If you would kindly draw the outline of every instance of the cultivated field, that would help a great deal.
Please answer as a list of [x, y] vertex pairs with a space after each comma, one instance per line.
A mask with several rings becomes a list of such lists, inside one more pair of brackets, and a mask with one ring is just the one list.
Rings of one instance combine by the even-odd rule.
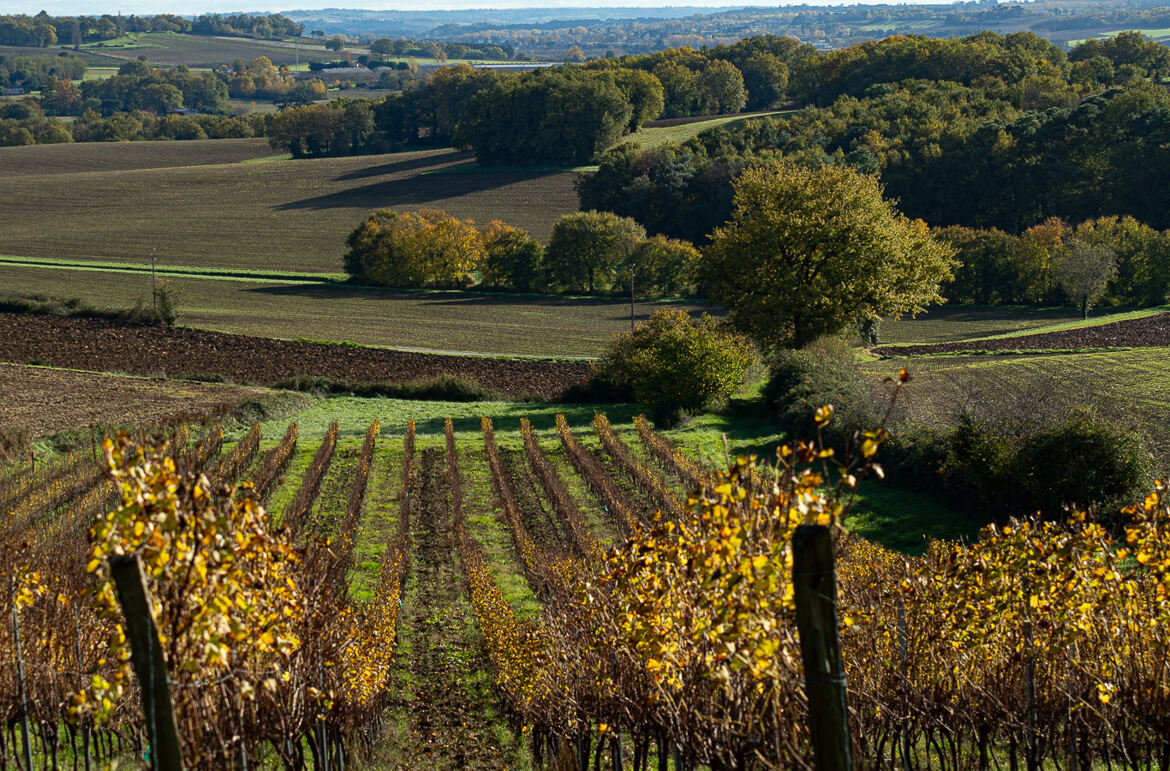
[[0, 45], [0, 56], [30, 56], [34, 57], [55, 56], [66, 49], [85, 61], [87, 65], [97, 67], [117, 67], [125, 60], [120, 58], [96, 51], [84, 49], [73, 51], [72, 46], [35, 47]]
[[1126, 430], [1138, 432], [1163, 469], [1170, 468], [1170, 353], [1167, 348], [1143, 348], [1131, 350], [1071, 353], [1039, 353], [1020, 355], [951, 356], [895, 358], [864, 365], [876, 378], [888, 376], [892, 367], [905, 365], [914, 375], [895, 412], [894, 423], [906, 420], [933, 426], [954, 426], [960, 414], [966, 411], [993, 419], [1014, 416], [1034, 421], [1057, 418], [1072, 408], [1084, 408]]
[[[233, 37], [208, 36], [173, 33], [145, 33], [126, 36], [118, 41], [106, 43], [91, 43], [83, 45], [82, 51], [128, 61], [143, 55], [149, 63], [161, 65], [185, 65], [195, 68], [208, 68], [230, 63], [238, 57], [247, 61], [265, 55], [277, 66], [296, 63], [298, 51], [289, 43]], [[317, 41], [306, 41], [298, 46], [300, 63], [335, 60], [338, 52], [328, 51]]]
[[217, 375], [232, 382], [271, 385], [302, 376], [362, 383], [402, 383], [434, 378], [442, 374], [456, 375], [515, 398], [538, 395], [550, 400], [560, 397], [566, 389], [587, 379], [591, 368], [587, 362], [556, 362], [428, 354], [346, 345], [278, 340], [184, 328], [152, 327], [94, 319], [53, 317], [22, 314], [0, 314], [0, 360], [18, 362], [38, 361], [55, 366], [70, 366], [84, 369], [176, 377]]
[[[184, 276], [170, 279], [181, 292], [179, 322], [184, 325], [266, 337], [301, 338], [434, 351], [454, 350], [485, 354], [550, 357], [590, 357], [599, 355], [613, 335], [629, 329], [629, 300], [459, 292], [408, 292], [316, 282], [294, 283], [205, 279]], [[138, 300], [150, 297], [150, 274], [22, 267], [0, 262], [5, 292], [50, 294], [62, 297], [78, 297], [94, 307], [113, 309], [131, 308]], [[637, 318], [643, 321], [659, 305], [641, 301], [636, 306]], [[685, 305], [698, 313], [703, 306]]]
[[[255, 140], [217, 140], [206, 165], [68, 173], [3, 175], [0, 179], [0, 200], [5, 201], [5, 225], [0, 231], [0, 254], [147, 261], [153, 249], [161, 263], [209, 267], [337, 272], [348, 235], [373, 209], [439, 208], [481, 223], [498, 218], [530, 231], [534, 237], [546, 241], [555, 219], [578, 208], [572, 174], [516, 170], [470, 174], [428, 174], [469, 160], [470, 154], [441, 150], [375, 156], [224, 164], [218, 157], [236, 146], [243, 155], [262, 154]], [[182, 158], [190, 157], [182, 142], [158, 142], [158, 150], [143, 142], [124, 146], [94, 143], [71, 148], [79, 164], [118, 165], [129, 145], [161, 164], [168, 151]], [[11, 152], [23, 170], [33, 171], [41, 150], [52, 160], [62, 157], [56, 146], [0, 149], [0, 167], [6, 167]], [[62, 212], [69, 212], [63, 228]]]
[[269, 146], [266, 138], [247, 139], [54, 144], [4, 148], [0, 156], [6, 178], [14, 177], [125, 171], [238, 163], [243, 161], [277, 156], [278, 152]]
[[214, 384], [168, 381], [139, 377], [110, 375], [61, 369], [0, 364], [0, 430], [22, 432], [32, 439], [94, 424], [120, 426], [147, 425], [183, 414], [208, 414], [229, 411], [244, 401], [268, 393], [257, 389]]
[[[1167, 311], [1167, 306], [1148, 308], [1132, 311], [1107, 307], [1094, 309], [1087, 320], [1082, 320], [1081, 314], [1071, 307], [989, 306], [949, 305], [930, 308], [916, 318], [882, 322], [880, 329], [881, 346], [894, 346], [898, 349], [908, 346], [939, 346], [936, 352], [961, 344], [964, 349], [1014, 347], [1014, 338], [1027, 337], [1031, 339], [1018, 341], [1020, 348], [1049, 348], [1048, 342], [1058, 342], [1051, 348], [1159, 345], [1163, 342], [1143, 342], [1132, 336], [1126, 341], [1084, 338], [1078, 341], [1078, 336], [1112, 334], [1107, 330], [1092, 331], [1088, 328], [1117, 322], [1142, 320], [1143, 325], [1150, 323], [1148, 318]], [[1061, 332], [1063, 339], [1054, 338], [1048, 341], [1034, 335]], [[1076, 335], [1068, 334], [1075, 330], [1082, 330]]]

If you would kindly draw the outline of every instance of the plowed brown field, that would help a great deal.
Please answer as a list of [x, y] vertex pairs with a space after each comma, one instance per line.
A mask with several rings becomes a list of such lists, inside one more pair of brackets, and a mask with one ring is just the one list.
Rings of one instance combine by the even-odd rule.
[[172, 377], [217, 374], [238, 383], [269, 385], [298, 376], [316, 376], [361, 383], [398, 383], [449, 374], [465, 377], [487, 388], [515, 397], [534, 395], [554, 400], [572, 385], [586, 380], [591, 366], [585, 362], [515, 360], [414, 353], [384, 349], [279, 340], [184, 328], [161, 328], [94, 319], [0, 314], [0, 361], [43, 364], [89, 370]]
[[1069, 350], [1101, 348], [1154, 347], [1170, 346], [1170, 312], [1156, 315], [1075, 329], [1000, 338], [933, 344], [880, 347], [873, 350], [877, 355], [904, 356], [972, 351], [1036, 350]]

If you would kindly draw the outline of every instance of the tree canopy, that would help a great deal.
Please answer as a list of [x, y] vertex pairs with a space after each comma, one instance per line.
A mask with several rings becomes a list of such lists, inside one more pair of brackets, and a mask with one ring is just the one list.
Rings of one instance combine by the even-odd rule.
[[907, 219], [885, 198], [877, 178], [844, 167], [806, 168], [790, 162], [771, 167], [747, 170], [736, 182], [732, 221], [714, 232], [711, 244], [704, 250], [703, 273], [710, 293], [728, 309], [733, 323], [764, 349], [803, 345], [823, 334], [833, 334], [863, 320], [919, 312], [928, 304], [942, 301], [938, 286], [952, 275], [951, 249], [933, 240], [924, 222]]

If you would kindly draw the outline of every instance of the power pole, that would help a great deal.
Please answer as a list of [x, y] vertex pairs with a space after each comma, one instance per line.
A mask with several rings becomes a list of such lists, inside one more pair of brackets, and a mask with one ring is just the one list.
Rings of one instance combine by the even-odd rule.
[[156, 271], [156, 265], [155, 250], [153, 247], [150, 255], [152, 274], [152, 307], [154, 315], [157, 317], [157, 291], [158, 287]]
[[635, 264], [631, 263], [630, 266], [630, 317], [631, 331], [634, 331], [635, 327], [635, 307], [634, 284], [634, 276]]

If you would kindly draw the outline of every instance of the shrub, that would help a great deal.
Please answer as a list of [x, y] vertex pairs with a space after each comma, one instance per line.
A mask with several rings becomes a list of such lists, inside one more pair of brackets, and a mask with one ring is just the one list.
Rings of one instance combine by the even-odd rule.
[[657, 312], [629, 333], [615, 337], [609, 346], [600, 366], [599, 377], [615, 384], [627, 384], [636, 400], [653, 414], [658, 423], [672, 422], [685, 413], [699, 411], [730, 396], [743, 381], [755, 358], [750, 341], [707, 314], [693, 320], [684, 310], [666, 309]]
[[764, 390], [765, 401], [774, 409], [779, 424], [792, 437], [811, 440], [815, 431], [810, 418], [818, 407], [829, 403], [835, 407], [834, 419], [827, 430], [826, 441], [839, 446], [852, 437], [854, 431], [871, 429], [881, 421], [873, 389], [856, 364], [854, 351], [843, 339], [826, 336], [799, 350], [781, 350], [772, 355], [769, 370], [769, 378]]
[[1148, 484], [1151, 472], [1151, 459], [1135, 436], [1112, 425], [1097, 420], [1085, 412], [1074, 412], [1062, 423], [1040, 432], [1028, 439], [1019, 450], [1016, 464], [1025, 496], [1031, 508], [1053, 518], [1066, 506], [1092, 511], [1105, 516], [1115, 514], [1124, 501], [1135, 499]]
[[500, 394], [485, 388], [469, 379], [450, 374], [441, 374], [434, 377], [396, 383], [358, 383], [341, 381], [319, 376], [300, 376], [276, 383], [276, 388], [305, 392], [318, 395], [408, 399], [413, 400], [467, 402], [499, 400], [503, 398]]

